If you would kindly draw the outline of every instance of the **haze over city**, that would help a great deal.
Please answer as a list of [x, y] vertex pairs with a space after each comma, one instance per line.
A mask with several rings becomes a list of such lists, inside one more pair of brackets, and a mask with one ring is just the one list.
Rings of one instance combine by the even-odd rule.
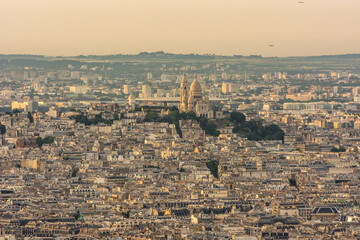
[[[119, 54], [136, 54], [143, 51], [162, 51], [174, 53], [189, 53], [231, 55], [235, 54], [244, 55], [256, 54], [266, 56], [298, 56], [360, 53], [360, 33], [359, 29], [360, 15], [360, 0], [309, 0], [302, 3], [295, 0], [159, 0], [152, 1], [146, 0], [107, 0], [103, 1], [93, 0], [0, 0], [0, 54], [27, 54], [60, 55]], [[268, 45], [275, 44], [274, 48]]]

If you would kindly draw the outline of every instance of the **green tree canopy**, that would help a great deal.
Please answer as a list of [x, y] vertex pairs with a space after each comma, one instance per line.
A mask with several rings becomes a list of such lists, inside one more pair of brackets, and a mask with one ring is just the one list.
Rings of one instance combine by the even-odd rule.
[[179, 120], [186, 120], [190, 119], [195, 120], [199, 122], [200, 126], [205, 132], [207, 134], [209, 134], [213, 136], [217, 136], [221, 133], [217, 130], [217, 125], [206, 118], [204, 117], [197, 117], [195, 113], [193, 112], [186, 112], [180, 113], [178, 109], [175, 107], [171, 107], [169, 112], [170, 113], [166, 115], [162, 117], [161, 117], [155, 112], [151, 111], [147, 112], [144, 121], [147, 122], [167, 122], [171, 124], [175, 124], [176, 130], [180, 137], [182, 137], [182, 134], [181, 129], [179, 124]]
[[145, 116], [145, 117], [144, 121], [149, 122], [157, 122], [161, 120], [158, 114], [158, 113], [152, 111], [148, 111]]
[[256, 140], [254, 141], [265, 140], [284, 140], [284, 136], [285, 134], [279, 126], [275, 124], [272, 124], [268, 126], [263, 126], [261, 122], [259, 121], [253, 120], [249, 120], [251, 121], [246, 121], [241, 124], [235, 123], [233, 130], [234, 133], [237, 133], [245, 137], [250, 140]]
[[50, 144], [54, 143], [54, 141], [55, 137], [51, 136], [48, 136], [43, 139], [40, 137], [36, 138], [36, 142], [39, 147], [42, 147], [44, 143], [45, 144]]
[[113, 115], [113, 120], [119, 120], [120, 118], [119, 119], [119, 114], [115, 113]]
[[333, 152], [344, 152], [347, 150], [342, 146], [338, 148], [334, 147], [329, 151]]
[[230, 117], [231, 121], [234, 122], [242, 124], [243, 123], [246, 121], [246, 118], [244, 114], [239, 112], [233, 111], [235, 112], [231, 112]]
[[0, 134], [2, 135], [6, 133], [6, 128], [4, 124], [3, 126], [0, 122]]
[[207, 167], [215, 178], [218, 178], [218, 168], [219, 162], [214, 160], [212, 160], [207, 162], [206, 161], [206, 165]]
[[104, 119], [102, 118], [101, 114], [97, 114], [94, 119], [90, 119], [86, 116], [83, 114], [78, 114], [80, 115], [71, 116], [70, 119], [75, 119], [76, 122], [82, 123], [86, 125], [92, 125], [100, 123], [104, 123], [109, 125], [113, 123], [113, 121], [112, 120]]
[[27, 116], [31, 124], [32, 123], [34, 122], [34, 119], [31, 112], [28, 112]]

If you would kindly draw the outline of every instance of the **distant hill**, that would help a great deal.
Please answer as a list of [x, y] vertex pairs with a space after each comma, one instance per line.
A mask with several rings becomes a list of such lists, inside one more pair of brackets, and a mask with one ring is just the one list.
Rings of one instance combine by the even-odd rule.
[[346, 59], [356, 59], [360, 58], [360, 54], [347, 54], [331, 55], [309, 56], [302, 56], [280, 57], [263, 57], [260, 55], [251, 55], [247, 56], [241, 55], [235, 55], [231, 56], [210, 54], [196, 54], [192, 53], [188, 54], [182, 54], [166, 53], [162, 51], [158, 51], [154, 52], [141, 52], [138, 54], [121, 54], [99, 55], [89, 55], [67, 56], [48, 56], [42, 55], [20, 54], [0, 54], [0, 59], [32, 59], [43, 60], [66, 59], [81, 59], [106, 60], [117, 60], [134, 59], [138, 60], [143, 59], [151, 59], [155, 58], [162, 59], [174, 59], [183, 60], [190, 59], [209, 60], [217, 58], [228, 59], [238, 59], [242, 58], [247, 59], [263, 59], [261, 58], [270, 59], [284, 59], [288, 58], [292, 59], [296, 58], [309, 59], [339, 59], [337, 58]]
[[44, 58], [46, 57], [42, 55], [38, 55], [24, 54], [0, 54], [0, 58], [12, 59], [17, 58], [27, 59], [40, 58]]
[[[315, 59], [313, 58], [319, 59], [324, 58], [322, 59], [336, 58], [340, 58], [353, 59], [360, 58], [360, 54], [342, 54], [338, 55], [328, 55], [312, 56], [308, 56], [304, 57], [306, 58]], [[293, 57], [296, 58], [296, 57], [297, 56]]]

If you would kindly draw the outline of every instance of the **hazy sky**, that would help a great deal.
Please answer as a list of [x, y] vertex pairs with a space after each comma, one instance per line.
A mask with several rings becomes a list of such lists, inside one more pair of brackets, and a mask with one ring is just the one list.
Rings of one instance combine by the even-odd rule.
[[[237, 54], [247, 55], [252, 54], [261, 54], [265, 56], [282, 56], [360, 53], [360, 0], [303, 0], [305, 4], [299, 4], [297, 0], [0, 0], [0, 53], [7, 54], [18, 53], [31, 54], [62, 55], [136, 53], [143, 51], [162, 51], [176, 53], [210, 53], [230, 55]], [[268, 44], [276, 44], [271, 49]]]

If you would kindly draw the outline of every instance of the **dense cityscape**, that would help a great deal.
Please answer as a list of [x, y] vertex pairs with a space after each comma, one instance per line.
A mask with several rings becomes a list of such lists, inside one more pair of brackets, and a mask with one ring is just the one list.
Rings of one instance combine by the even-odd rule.
[[35, 55], [0, 55], [0, 239], [223, 239], [249, 240], [264, 239], [360, 239], [359, 153], [360, 137], [360, 55], [341, 55], [310, 57], [292, 57], [232, 56], [185, 54], [172, 54], [161, 52], [143, 52], [135, 55], [121, 55], [54, 57]]

